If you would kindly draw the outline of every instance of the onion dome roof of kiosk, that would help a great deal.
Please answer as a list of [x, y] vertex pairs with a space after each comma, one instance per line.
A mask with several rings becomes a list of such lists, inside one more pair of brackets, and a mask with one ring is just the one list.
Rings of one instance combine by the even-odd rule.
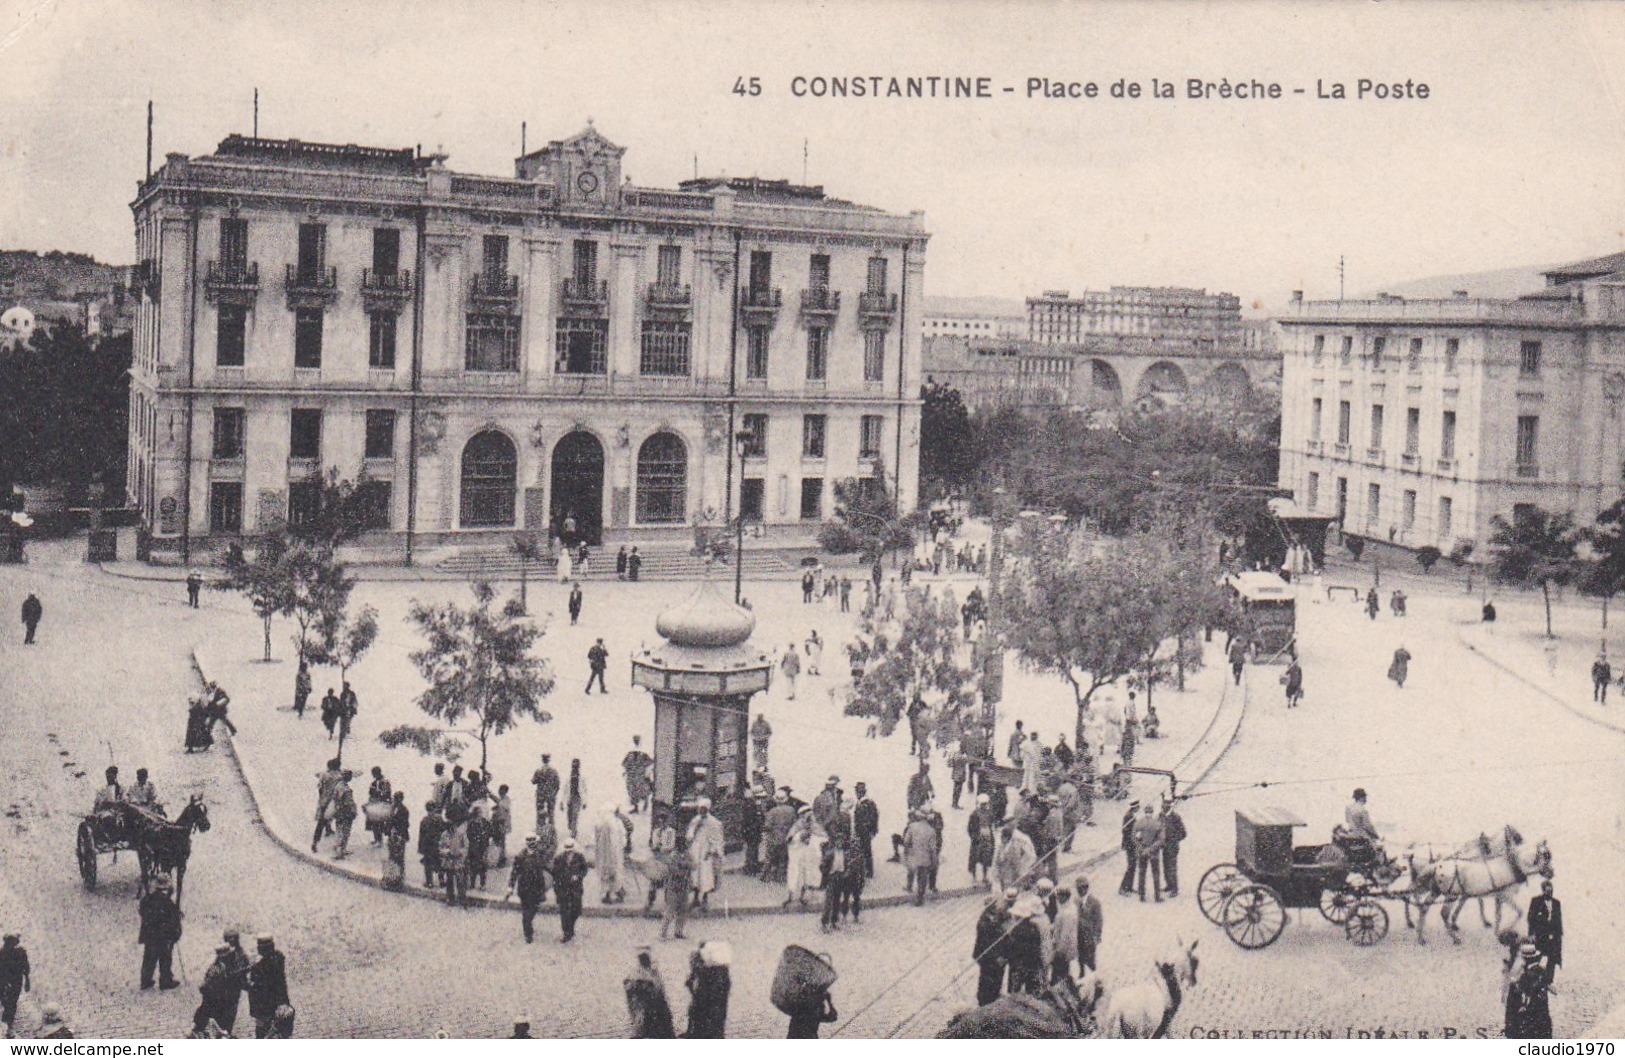
[[659, 692], [691, 696], [740, 695], [767, 689], [773, 664], [765, 653], [747, 643], [755, 624], [754, 614], [725, 600], [709, 582], [703, 582], [689, 598], [659, 615], [655, 626], [665, 642], [636, 652], [632, 657], [633, 685]]
[[752, 634], [756, 621], [753, 613], [724, 599], [708, 581], [703, 581], [694, 593], [686, 600], [660, 614], [656, 622], [656, 629], [662, 637], [675, 646], [696, 647], [731, 647], [745, 642]]

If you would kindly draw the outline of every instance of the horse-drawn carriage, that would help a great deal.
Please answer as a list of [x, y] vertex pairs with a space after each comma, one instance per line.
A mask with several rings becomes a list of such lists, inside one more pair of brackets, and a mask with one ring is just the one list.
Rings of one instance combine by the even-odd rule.
[[1280, 808], [1236, 811], [1236, 860], [1211, 867], [1200, 881], [1196, 895], [1201, 912], [1212, 922], [1222, 927], [1233, 942], [1246, 949], [1260, 949], [1276, 941], [1286, 926], [1288, 908], [1317, 908], [1327, 920], [1342, 927], [1349, 941], [1367, 947], [1385, 937], [1390, 919], [1380, 900], [1407, 896], [1388, 888], [1401, 874], [1367, 841], [1343, 836], [1326, 845], [1293, 846], [1293, 829], [1308, 824]]
[[98, 859], [102, 855], [130, 851], [136, 854], [140, 872], [140, 892], [144, 894], [153, 878], [159, 873], [174, 874], [177, 903], [180, 897], [193, 831], [206, 832], [210, 826], [207, 809], [200, 795], [194, 795], [174, 821], [168, 819], [159, 805], [147, 806], [118, 801], [82, 818], [76, 834], [76, 857], [85, 889], [94, 890], [98, 880]]

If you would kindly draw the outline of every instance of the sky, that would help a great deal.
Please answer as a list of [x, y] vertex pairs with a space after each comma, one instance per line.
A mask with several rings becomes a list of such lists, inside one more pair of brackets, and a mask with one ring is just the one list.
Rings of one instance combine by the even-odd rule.
[[[642, 186], [671, 186], [693, 174], [803, 178], [839, 196], [900, 212], [923, 210], [928, 232], [926, 293], [1020, 298], [1051, 289], [1101, 289], [1116, 284], [1191, 286], [1230, 291], [1256, 312], [1280, 309], [1294, 290], [1336, 297], [1341, 256], [1350, 293], [1410, 278], [1579, 259], [1625, 249], [1625, 5], [1615, 3], [1275, 2], [1060, 3], [985, 0], [665, 3], [373, 0], [0, 0], [0, 248], [81, 250], [120, 264], [134, 259], [130, 200], [144, 171], [146, 101], [155, 102], [155, 153], [207, 154], [229, 132], [251, 132], [253, 90], [259, 88], [261, 135], [393, 147], [444, 147], [453, 169], [510, 176], [524, 121], [531, 146], [578, 132], [588, 121], [627, 150], [623, 170]], [[795, 77], [988, 77], [992, 99], [817, 98], [792, 94]], [[1282, 85], [1282, 99], [1188, 99], [1189, 79]], [[1428, 99], [1355, 99], [1359, 79], [1428, 84]], [[1028, 78], [1098, 85], [1095, 99], [1029, 98]], [[1150, 99], [1152, 78], [1176, 84], [1177, 99]], [[1111, 98], [1119, 78], [1141, 85], [1141, 98]], [[732, 91], [754, 76], [760, 95]]]

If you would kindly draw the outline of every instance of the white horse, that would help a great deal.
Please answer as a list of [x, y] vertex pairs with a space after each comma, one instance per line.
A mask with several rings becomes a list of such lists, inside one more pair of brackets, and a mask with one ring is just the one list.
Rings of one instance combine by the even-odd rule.
[[1185, 946], [1181, 940], [1177, 942], [1171, 958], [1154, 962], [1155, 975], [1124, 988], [1112, 990], [1107, 996], [1106, 1012], [1098, 1021], [1105, 1037], [1117, 1039], [1144, 1039], [1165, 1037], [1182, 1003], [1184, 989], [1196, 986], [1198, 961], [1194, 953], [1198, 942]]
[[1551, 876], [1552, 855], [1545, 839], [1530, 847], [1517, 829], [1508, 824], [1496, 838], [1484, 835], [1451, 854], [1439, 855], [1413, 848], [1407, 855], [1413, 887], [1406, 909], [1407, 926], [1411, 924], [1410, 905], [1414, 901], [1418, 911], [1415, 923], [1419, 944], [1425, 944], [1424, 927], [1425, 915], [1434, 902], [1440, 902], [1440, 916], [1454, 943], [1461, 944], [1457, 920], [1469, 899], [1479, 899], [1481, 915], [1484, 919], [1482, 897], [1495, 901], [1495, 927], [1499, 930], [1504, 907], [1512, 909], [1511, 925], [1516, 925], [1524, 913], [1512, 897], [1534, 874]]

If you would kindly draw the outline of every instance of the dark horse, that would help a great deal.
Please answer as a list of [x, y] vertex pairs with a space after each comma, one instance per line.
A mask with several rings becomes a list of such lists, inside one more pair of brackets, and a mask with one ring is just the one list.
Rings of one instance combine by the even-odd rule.
[[209, 814], [200, 794], [194, 794], [174, 822], [149, 813], [141, 813], [134, 843], [140, 867], [140, 882], [138, 897], [145, 896], [152, 882], [161, 874], [173, 875], [176, 904], [180, 903], [185, 872], [191, 849], [192, 831], [207, 832], [210, 828]]

